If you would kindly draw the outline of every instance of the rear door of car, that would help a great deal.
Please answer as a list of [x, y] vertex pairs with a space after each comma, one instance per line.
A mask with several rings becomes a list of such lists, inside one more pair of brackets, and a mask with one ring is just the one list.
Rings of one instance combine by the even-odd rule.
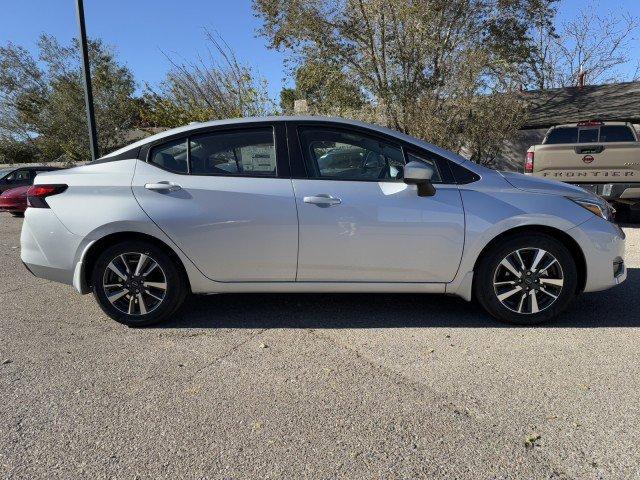
[[298, 245], [298, 222], [295, 202], [287, 157], [284, 123], [259, 123], [204, 130], [195, 130], [181, 136], [160, 141], [141, 150], [132, 185], [135, 196], [143, 209], [149, 216], [197, 266], [210, 279], [224, 282], [295, 281]]

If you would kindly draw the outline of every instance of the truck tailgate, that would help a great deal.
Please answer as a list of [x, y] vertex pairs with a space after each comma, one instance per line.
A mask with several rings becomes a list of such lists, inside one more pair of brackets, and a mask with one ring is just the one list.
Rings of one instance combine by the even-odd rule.
[[627, 183], [640, 182], [640, 142], [617, 142], [602, 144], [560, 144], [536, 145], [534, 152], [535, 158], [533, 172], [535, 176], [575, 183]]

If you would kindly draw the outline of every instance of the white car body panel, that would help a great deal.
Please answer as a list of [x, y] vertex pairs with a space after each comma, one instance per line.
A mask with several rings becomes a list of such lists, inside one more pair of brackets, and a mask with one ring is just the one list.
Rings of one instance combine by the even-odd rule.
[[[464, 243], [464, 214], [457, 186], [441, 186], [434, 197], [418, 197], [415, 187], [399, 182], [370, 182], [327, 180], [293, 180], [300, 221], [300, 248], [297, 281], [420, 282], [450, 282], [456, 274]], [[320, 194], [339, 198], [341, 203], [332, 207], [324, 207], [304, 202], [304, 198]]]
[[[298, 221], [291, 179], [212, 176], [181, 175], [165, 171], [152, 165], [139, 161], [132, 182], [133, 192], [141, 207], [154, 222], [200, 269], [209, 279], [220, 282], [275, 281], [295, 281], [298, 245]], [[144, 184], [155, 183], [162, 181], [174, 182], [182, 187], [179, 191], [163, 193], [146, 189]]]

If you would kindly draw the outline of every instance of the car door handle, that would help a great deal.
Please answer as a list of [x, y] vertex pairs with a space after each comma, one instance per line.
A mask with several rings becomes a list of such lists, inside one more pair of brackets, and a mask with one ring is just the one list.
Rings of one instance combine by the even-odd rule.
[[328, 207], [338, 205], [341, 203], [341, 199], [332, 196], [327, 194], [319, 194], [311, 196], [305, 196], [302, 201], [305, 203], [316, 205], [320, 207]]
[[166, 181], [161, 181], [154, 183], [148, 183], [144, 185], [146, 189], [161, 192], [174, 192], [179, 190], [183, 187], [175, 183]]

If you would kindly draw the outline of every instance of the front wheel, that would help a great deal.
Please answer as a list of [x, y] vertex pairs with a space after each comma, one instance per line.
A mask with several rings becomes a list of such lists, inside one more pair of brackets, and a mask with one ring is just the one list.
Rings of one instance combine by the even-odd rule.
[[478, 301], [490, 315], [500, 320], [518, 324], [536, 324], [550, 320], [564, 310], [575, 296], [577, 291], [577, 270], [574, 259], [568, 250], [562, 243], [550, 236], [538, 234], [524, 234], [508, 238], [495, 245], [480, 261], [475, 275], [474, 292]]
[[180, 307], [186, 295], [186, 286], [184, 278], [174, 260], [161, 249], [150, 243], [139, 241], [130, 241], [117, 244], [105, 250], [96, 261], [92, 276], [93, 293], [103, 311], [114, 320], [130, 326], [146, 326], [166, 320]]

